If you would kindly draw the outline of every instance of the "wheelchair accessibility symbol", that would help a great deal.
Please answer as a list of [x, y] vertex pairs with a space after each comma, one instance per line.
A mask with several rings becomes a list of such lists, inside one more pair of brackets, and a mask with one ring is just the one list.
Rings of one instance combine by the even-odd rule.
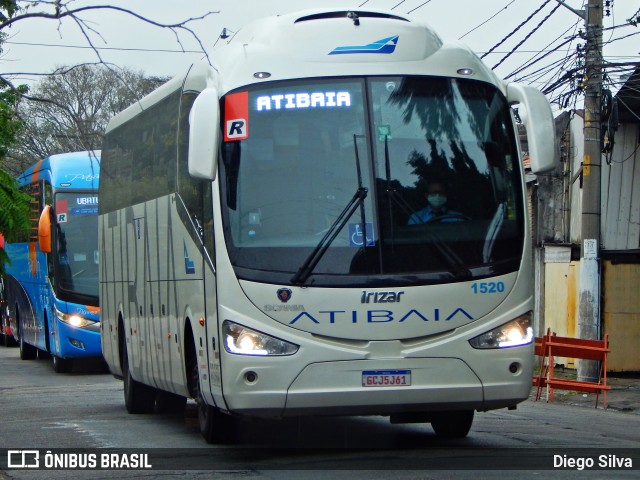
[[375, 245], [374, 237], [373, 232], [373, 223], [365, 223], [366, 237], [366, 245], [365, 244], [365, 239], [362, 230], [362, 223], [350, 223], [349, 226], [350, 245], [358, 247], [364, 246], [371, 246]]

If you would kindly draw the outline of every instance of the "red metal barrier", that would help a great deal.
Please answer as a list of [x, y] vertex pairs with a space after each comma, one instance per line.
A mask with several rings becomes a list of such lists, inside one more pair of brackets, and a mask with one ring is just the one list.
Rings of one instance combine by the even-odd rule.
[[[607, 383], [607, 373], [606, 360], [609, 349], [608, 335], [605, 334], [604, 340], [588, 340], [557, 336], [548, 329], [547, 334], [543, 337], [535, 339], [535, 354], [540, 357], [540, 367], [538, 375], [533, 377], [533, 385], [537, 387], [536, 400], [540, 399], [543, 388], [547, 389], [547, 399], [553, 401], [555, 388], [560, 389], [596, 393], [596, 402], [595, 407], [597, 408], [600, 393], [603, 393], [603, 405], [606, 409], [606, 392], [612, 388]], [[597, 381], [584, 381], [554, 377], [554, 357], [566, 357], [600, 361], [600, 367]]]

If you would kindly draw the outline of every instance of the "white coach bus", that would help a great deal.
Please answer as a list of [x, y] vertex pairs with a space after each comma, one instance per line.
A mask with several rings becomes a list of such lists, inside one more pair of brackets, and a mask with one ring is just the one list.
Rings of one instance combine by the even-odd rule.
[[517, 127], [511, 105], [517, 104], [528, 133], [528, 148], [534, 173], [554, 167], [554, 132], [550, 106], [538, 89], [500, 81], [467, 47], [445, 44], [429, 26], [394, 12], [315, 10], [264, 19], [248, 25], [214, 53], [212, 65], [197, 64], [112, 119], [107, 129], [101, 167], [99, 234], [103, 353], [113, 375], [123, 378], [126, 409], [133, 414], [183, 407], [188, 397], [196, 399], [202, 434], [209, 443], [231, 439], [237, 416], [280, 417], [314, 415], [383, 415], [395, 423], [429, 422], [439, 437], [463, 437], [469, 433], [475, 411], [514, 407], [529, 396], [532, 378], [533, 348], [532, 340], [533, 274], [530, 230]]

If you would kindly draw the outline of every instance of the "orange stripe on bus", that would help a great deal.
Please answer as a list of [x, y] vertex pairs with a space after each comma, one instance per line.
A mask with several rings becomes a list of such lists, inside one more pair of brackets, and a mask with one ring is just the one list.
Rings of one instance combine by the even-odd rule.
[[36, 249], [36, 242], [30, 242], [29, 245], [29, 257], [31, 269], [31, 274], [35, 279], [37, 272]]
[[39, 179], [40, 169], [41, 165], [43, 162], [43, 160], [39, 160], [34, 167], [32, 174], [31, 182], [37, 182]]

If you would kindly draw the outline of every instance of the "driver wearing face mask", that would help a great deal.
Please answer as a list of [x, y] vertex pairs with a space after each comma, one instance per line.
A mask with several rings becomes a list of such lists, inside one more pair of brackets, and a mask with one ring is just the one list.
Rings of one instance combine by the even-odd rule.
[[450, 210], [446, 207], [447, 199], [446, 185], [439, 181], [431, 181], [427, 186], [427, 190], [425, 194], [427, 202], [427, 207], [419, 211], [412, 214], [408, 221], [408, 225], [417, 225], [427, 223], [431, 221], [452, 222], [462, 221], [464, 217], [458, 212]]

